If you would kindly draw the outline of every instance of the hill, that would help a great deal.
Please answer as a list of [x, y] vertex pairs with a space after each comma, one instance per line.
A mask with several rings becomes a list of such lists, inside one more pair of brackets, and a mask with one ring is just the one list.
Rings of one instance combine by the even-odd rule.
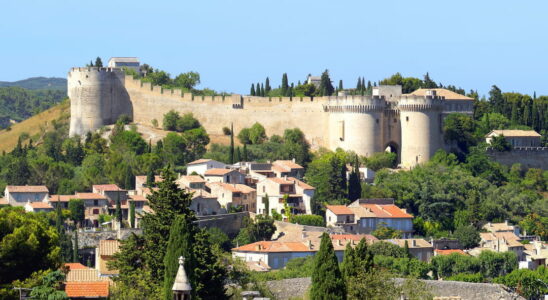
[[19, 87], [32, 90], [60, 90], [67, 91], [67, 81], [65, 78], [51, 77], [33, 77], [27, 79], [11, 82], [4, 81], [0, 81], [0, 87]]
[[62, 90], [48, 89], [50, 90], [32, 90], [19, 87], [0, 87], [0, 128], [4, 128], [8, 126], [13, 122], [20, 122], [36, 114], [45, 110], [62, 101], [66, 96], [66, 92]]
[[19, 123], [13, 125], [8, 129], [0, 130], [0, 151], [4, 151], [9, 152], [14, 148], [20, 135], [26, 133], [35, 143], [39, 142], [44, 132], [49, 129], [53, 128], [52, 124], [54, 120], [58, 120], [61, 122], [68, 122], [70, 118], [70, 102], [66, 100], [56, 105]]

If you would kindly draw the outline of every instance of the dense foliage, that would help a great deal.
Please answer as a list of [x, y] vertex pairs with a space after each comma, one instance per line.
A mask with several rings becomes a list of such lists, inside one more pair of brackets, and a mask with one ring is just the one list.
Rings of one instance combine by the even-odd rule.
[[19, 87], [0, 87], [0, 128], [4, 128], [10, 125], [10, 119], [19, 122], [28, 118], [55, 105], [65, 99], [66, 95], [66, 91], [62, 90], [30, 90]]

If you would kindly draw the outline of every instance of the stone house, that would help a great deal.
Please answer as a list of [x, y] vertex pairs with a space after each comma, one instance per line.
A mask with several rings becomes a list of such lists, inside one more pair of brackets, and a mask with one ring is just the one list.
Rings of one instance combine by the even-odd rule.
[[426, 262], [430, 261], [434, 253], [434, 249], [432, 245], [427, 241], [423, 239], [390, 239], [385, 241], [396, 245], [402, 248], [406, 247], [405, 246], [405, 242], [407, 242], [410, 254], [419, 260]]
[[24, 207], [26, 212], [49, 212], [53, 211], [54, 208], [47, 202], [27, 202]]
[[236, 170], [215, 168], [213, 169], [209, 169], [205, 172], [203, 176], [207, 182], [218, 182], [234, 184], [245, 184], [245, 175], [240, 172]]
[[120, 242], [117, 240], [100, 240], [95, 252], [96, 269], [99, 271], [99, 276], [110, 276], [119, 274], [119, 271], [114, 269], [110, 269], [107, 264], [108, 262], [113, 260], [113, 255], [119, 251]]
[[138, 58], [136, 57], [113, 57], [109, 59], [108, 63], [108, 67], [111, 68], [125, 68], [132, 69], [138, 73], [139, 75], [140, 69], [140, 63]]
[[85, 226], [90, 227], [96, 227], [100, 224], [98, 224], [99, 214], [108, 214], [109, 204], [110, 204], [107, 197], [103, 195], [96, 193], [78, 193], [72, 198], [83, 200], [85, 208]]
[[[135, 176], [135, 190], [139, 192], [143, 190], [141, 189], [148, 188], [146, 183], [147, 181], [147, 176], [145, 175], [138, 175], [140, 176]], [[154, 178], [154, 182], [157, 183], [161, 181], [162, 180], [161, 176], [157, 175], [155, 175]]]
[[[275, 177], [270, 177], [262, 180], [257, 183], [257, 214], [269, 214], [273, 210], [283, 215], [285, 212], [284, 205], [284, 197], [287, 197], [287, 204], [291, 210], [291, 214], [311, 214], [311, 200], [315, 192], [315, 188], [293, 177], [287, 177], [283, 178]], [[266, 210], [266, 205], [262, 199], [268, 195], [268, 205], [269, 211]]]
[[121, 201], [127, 200], [127, 196], [128, 194], [127, 190], [122, 189], [115, 184], [106, 184], [102, 185], [93, 185], [92, 188], [93, 193], [99, 194], [106, 197], [111, 205], [114, 205], [118, 199]]
[[75, 195], [50, 195], [49, 199], [49, 203], [54, 207], [56, 208], [58, 204], [59, 205], [60, 205], [62, 209], [68, 209], [68, 205], [71, 199], [75, 199]]
[[326, 223], [328, 226], [344, 228], [345, 231], [350, 233], [369, 234], [376, 230], [381, 225], [397, 230], [401, 231], [404, 238], [411, 238], [413, 231], [413, 226], [412, 224], [413, 216], [407, 213], [405, 209], [402, 209], [394, 205], [394, 199], [359, 199], [355, 201], [347, 206], [336, 205], [327, 207], [326, 214]]
[[49, 199], [49, 189], [45, 186], [28, 186], [30, 185], [23, 186], [19, 186], [7, 185], [4, 192], [4, 197], [8, 204], [12, 206], [25, 206], [27, 202], [47, 202]]
[[544, 242], [540, 241], [534, 241], [529, 244], [524, 245], [525, 250], [524, 251], [524, 260], [519, 262], [519, 269], [525, 268], [533, 270], [541, 266], [545, 266], [548, 267], [548, 244]]
[[70, 299], [107, 299], [109, 295], [109, 288], [112, 283], [110, 276], [100, 276], [99, 271], [96, 269], [89, 268], [78, 263], [71, 263], [69, 264], [65, 264], [65, 267], [68, 271], [64, 288], [67, 295]]
[[493, 130], [486, 135], [486, 143], [491, 144], [493, 137], [498, 136], [504, 136], [507, 141], [514, 147], [541, 147], [541, 135], [533, 130]]
[[256, 212], [256, 202], [257, 198], [256, 194], [256, 190], [246, 185], [242, 184], [232, 184], [217, 182], [209, 183], [208, 182], [207, 187], [213, 196], [217, 197], [217, 202], [229, 212], [230, 207], [242, 207], [243, 211], [247, 211]]
[[492, 233], [501, 232], [509, 232], [514, 233], [518, 238], [520, 234], [520, 230], [519, 226], [515, 225], [511, 225], [508, 221], [509, 220], [505, 220], [505, 222], [501, 223], [493, 223], [489, 222], [482, 227], [485, 230]]
[[188, 191], [193, 192], [192, 197], [192, 202], [189, 208], [195, 212], [197, 216], [215, 215], [222, 212], [222, 208], [217, 200], [217, 197], [212, 195], [204, 190], [200, 189], [201, 190], [190, 190]]
[[289, 177], [293, 177], [301, 180], [304, 176], [304, 167], [296, 163], [294, 158], [293, 160], [278, 160], [273, 162], [271, 169], [275, 176], [280, 178]]
[[221, 162], [209, 159], [199, 159], [197, 160], [189, 163], [188, 162], [186, 172], [187, 170], [187, 175], [192, 175], [197, 174], [203, 176], [204, 176], [206, 171], [210, 169], [225, 169], [227, 165]]
[[187, 176], [182, 176], [176, 180], [176, 181], [181, 188], [185, 188], [194, 190], [205, 189], [206, 180], [201, 177], [197, 175], [185, 175]]
[[525, 260], [524, 252], [525, 248], [523, 244], [520, 243], [520, 239], [517, 235], [512, 232], [483, 232], [479, 234], [481, 239], [480, 243], [480, 247], [474, 249], [469, 252], [473, 255], [480, 252], [484, 250], [489, 250], [497, 252], [505, 252], [509, 251], [514, 252], [517, 256], [519, 261]]

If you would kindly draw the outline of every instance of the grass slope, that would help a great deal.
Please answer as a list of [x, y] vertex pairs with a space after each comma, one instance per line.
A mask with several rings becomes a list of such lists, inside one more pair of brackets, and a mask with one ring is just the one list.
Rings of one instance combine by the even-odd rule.
[[35, 144], [40, 142], [43, 134], [46, 130], [52, 128], [52, 121], [60, 119], [61, 122], [68, 122], [70, 118], [70, 102], [66, 100], [52, 107], [19, 123], [12, 125], [10, 130], [5, 129], [0, 131], [0, 152], [3, 151], [9, 152], [16, 146], [19, 136], [24, 133], [27, 133], [30, 138], [32, 138]]
[[0, 87], [20, 87], [33, 90], [39, 89], [52, 90], [62, 90], [67, 91], [67, 81], [65, 78], [49, 77], [51, 78], [45, 77], [33, 77], [26, 79], [12, 82], [0, 81]]

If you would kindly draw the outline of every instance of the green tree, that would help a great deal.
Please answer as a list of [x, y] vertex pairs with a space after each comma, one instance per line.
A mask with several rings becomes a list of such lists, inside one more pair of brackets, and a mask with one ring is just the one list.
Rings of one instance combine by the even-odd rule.
[[229, 159], [230, 164], [234, 164], [235, 163], [234, 154], [235, 156], [234, 149], [234, 139], [233, 128], [233, 124], [231, 124], [231, 134], [230, 138]]
[[201, 127], [201, 125], [198, 120], [194, 117], [192, 113], [187, 113], [183, 115], [176, 121], [176, 131], [180, 132], [184, 132], [192, 129], [196, 129]]
[[282, 96], [289, 96], [289, 85], [288, 80], [287, 73], [283, 73], [282, 77], [281, 90]]
[[508, 142], [504, 136], [505, 135], [499, 135], [497, 136], [493, 136], [490, 143], [491, 147], [495, 150], [500, 152], [504, 152], [511, 151], [512, 149], [512, 145]]
[[546, 284], [548, 281], [548, 271], [545, 266], [541, 266], [535, 270], [521, 269], [512, 271], [512, 272], [504, 276], [499, 277], [494, 280], [495, 283], [503, 284], [506, 286], [516, 290], [519, 294], [527, 299], [541, 299], [544, 295], [548, 294], [548, 285]]
[[270, 82], [268, 76], [265, 81], [265, 83], [263, 91], [262, 96], [268, 96], [268, 94], [271, 90]]
[[333, 202], [345, 203], [347, 194], [346, 177], [346, 154], [342, 151], [328, 152], [322, 154], [316, 158], [309, 164], [305, 174], [305, 177], [308, 183], [316, 188], [315, 197], [315, 201], [322, 203], [335, 203]]
[[103, 67], [103, 65], [102, 61], [100, 57], [97, 57], [95, 61], [95, 62], [94, 66], [97, 67]]
[[49, 300], [62, 300], [69, 299], [66, 294], [62, 289], [65, 278], [65, 275], [62, 271], [58, 270], [56, 271], [52, 271], [43, 276], [41, 280], [41, 284], [32, 288], [30, 295], [32, 299]]
[[481, 239], [479, 233], [474, 226], [470, 225], [466, 226], [461, 226], [457, 228], [456, 229], [453, 235], [460, 243], [465, 249], [473, 248], [479, 245], [479, 243]]
[[369, 157], [367, 157], [365, 163], [366, 167], [376, 172], [384, 168], [395, 168], [397, 163], [397, 154], [390, 152], [378, 152], [380, 153], [375, 153]]
[[166, 130], [175, 131], [177, 128], [177, 123], [180, 118], [180, 117], [179, 113], [173, 110], [171, 110], [163, 116], [163, 129]]
[[248, 157], [247, 144], [245, 144], [243, 145], [242, 160], [246, 162], [248, 161]]
[[536, 213], [531, 213], [524, 218], [520, 223], [521, 228], [523, 228], [528, 235], [534, 235], [538, 236], [544, 241], [548, 240], [548, 217], [542, 216]]
[[476, 140], [473, 134], [475, 130], [475, 124], [473, 120], [470, 116], [458, 113], [452, 113], [447, 116], [444, 121], [443, 128], [444, 134], [444, 138], [446, 142], [453, 142], [457, 145], [459, 149], [465, 153], [468, 153], [470, 147], [476, 145]]
[[135, 205], [134, 201], [129, 201], [130, 203], [129, 211], [129, 215], [130, 219], [129, 218], [130, 224], [130, 228], [135, 228]]
[[119, 221], [120, 226], [122, 226], [123, 217], [121, 207], [120, 193], [117, 193], [116, 201], [115, 206], [115, 218], [118, 223]]
[[177, 87], [181, 87], [185, 89], [190, 90], [194, 88], [195, 86], [200, 84], [200, 74], [197, 72], [190, 71], [192, 72], [180, 73], [174, 80], [174, 85]]
[[330, 79], [328, 70], [326, 70], [322, 73], [319, 88], [319, 96], [329, 96], [333, 95], [334, 91], [334, 88]]
[[359, 272], [358, 265], [356, 261], [354, 248], [352, 248], [351, 243], [347, 243], [344, 253], [343, 260], [340, 266], [341, 272], [341, 273], [344, 277], [346, 282], [347, 282]]
[[267, 140], [265, 129], [260, 123], [256, 122], [249, 130], [249, 139], [252, 145], [253, 144], [260, 144]]
[[79, 248], [78, 233], [78, 229], [75, 229], [74, 232], [74, 242], [73, 253], [72, 262], [76, 263], [80, 263]]
[[250, 90], [250, 95], [252, 96], [256, 96], [255, 88], [254, 84], [252, 84]]
[[291, 223], [293, 223], [303, 225], [314, 226], [323, 227], [325, 226], [325, 222], [323, 217], [318, 215], [294, 215], [292, 216], [291, 217]]
[[322, 233], [320, 248], [315, 257], [314, 270], [311, 278], [310, 297], [312, 299], [346, 299], [346, 289], [345, 282], [340, 271], [337, 258], [334, 251], [331, 239], [327, 233]]
[[344, 90], [343, 85], [343, 81], [341, 80], [339, 80], [338, 90], [340, 91]]
[[386, 223], [382, 222], [378, 224], [376, 229], [371, 233], [372, 235], [379, 239], [388, 239], [401, 238], [402, 234], [402, 232], [400, 231], [387, 226]]
[[359, 198], [360, 198], [362, 192], [361, 189], [361, 182], [360, 178], [359, 165], [358, 158], [356, 155], [355, 161], [352, 167], [352, 171], [349, 176], [348, 185], [348, 198], [350, 201], [354, 201]]
[[70, 199], [69, 202], [68, 206], [70, 211], [71, 218], [75, 223], [77, 225], [81, 225], [81, 224], [85, 219], [85, 206], [83, 200], [79, 199]]

